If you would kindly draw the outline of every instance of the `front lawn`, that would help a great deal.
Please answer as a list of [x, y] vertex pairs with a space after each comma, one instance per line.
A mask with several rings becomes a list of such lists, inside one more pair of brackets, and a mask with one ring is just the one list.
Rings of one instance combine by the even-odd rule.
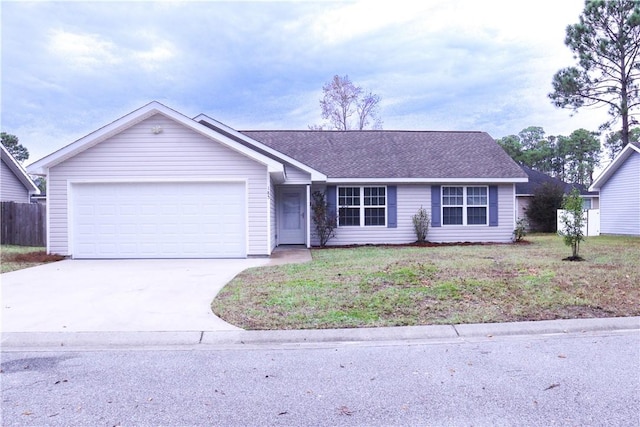
[[64, 257], [56, 255], [47, 255], [45, 249], [41, 247], [20, 246], [12, 245], [2, 245], [0, 248], [0, 272], [4, 273], [22, 269], [32, 267], [46, 263], [62, 260]]
[[413, 247], [371, 246], [312, 250], [313, 261], [309, 263], [256, 268], [245, 271], [224, 288], [212, 303], [212, 310], [225, 321], [246, 329], [303, 329], [498, 322], [570, 318], [640, 316], [640, 238], [613, 236], [588, 237], [581, 247], [582, 262], [562, 261], [572, 253], [557, 235], [533, 235], [522, 244]]

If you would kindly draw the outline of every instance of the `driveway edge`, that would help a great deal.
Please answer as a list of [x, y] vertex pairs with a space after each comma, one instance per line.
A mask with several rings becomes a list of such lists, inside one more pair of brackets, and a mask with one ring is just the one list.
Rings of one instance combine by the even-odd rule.
[[299, 345], [337, 343], [383, 343], [398, 342], [409, 343], [419, 341], [444, 341], [524, 335], [543, 335], [600, 332], [640, 331], [640, 317], [621, 317], [617, 318], [571, 319], [501, 323], [413, 326], [370, 328], [305, 330], [252, 331], [240, 330], [218, 331], [204, 331], [84, 332], [18, 332], [2, 333], [2, 351], [37, 350], [70, 350], [82, 348], [105, 349], [156, 347], [223, 348], [233, 346], [290, 345]]

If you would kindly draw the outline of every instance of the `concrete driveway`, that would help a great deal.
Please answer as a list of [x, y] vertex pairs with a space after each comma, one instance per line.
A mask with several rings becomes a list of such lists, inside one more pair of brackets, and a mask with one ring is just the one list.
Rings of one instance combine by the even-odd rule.
[[240, 272], [248, 268], [270, 264], [272, 259], [187, 260], [66, 260], [0, 275], [2, 298], [2, 332], [129, 331], [215, 331], [240, 329], [219, 319], [211, 312], [210, 303], [221, 288]]

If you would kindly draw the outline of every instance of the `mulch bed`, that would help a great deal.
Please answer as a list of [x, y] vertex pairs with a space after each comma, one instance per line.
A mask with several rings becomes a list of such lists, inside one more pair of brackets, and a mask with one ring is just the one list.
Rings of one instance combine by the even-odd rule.
[[483, 242], [444, 242], [440, 243], [436, 242], [416, 242], [410, 243], [388, 244], [366, 244], [340, 245], [332, 246], [328, 245], [324, 247], [318, 246], [313, 246], [313, 249], [346, 249], [364, 247], [400, 248], [401, 247], [440, 247], [463, 246], [485, 246], [508, 245], [528, 245], [533, 243], [531, 241], [521, 240], [521, 241], [505, 243]]
[[48, 254], [44, 251], [36, 251], [38, 252], [21, 253], [17, 254], [3, 255], [3, 261], [8, 262], [38, 263], [45, 263], [59, 261], [65, 259], [64, 256], [52, 254]]

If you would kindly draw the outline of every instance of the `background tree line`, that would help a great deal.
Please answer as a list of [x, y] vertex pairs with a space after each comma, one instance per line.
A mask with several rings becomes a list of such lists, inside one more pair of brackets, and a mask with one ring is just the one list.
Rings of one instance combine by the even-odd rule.
[[[595, 170], [604, 154], [611, 160], [621, 151], [625, 145], [622, 140], [620, 131], [607, 133], [604, 144], [604, 151], [601, 147], [599, 133], [581, 129], [577, 129], [568, 136], [558, 136], [546, 135], [542, 127], [531, 126], [524, 129], [516, 135], [511, 135], [495, 140], [518, 163], [557, 178], [568, 183], [580, 184], [588, 186], [593, 182]], [[640, 128], [633, 128], [629, 134], [629, 141], [637, 142], [640, 137]]]

